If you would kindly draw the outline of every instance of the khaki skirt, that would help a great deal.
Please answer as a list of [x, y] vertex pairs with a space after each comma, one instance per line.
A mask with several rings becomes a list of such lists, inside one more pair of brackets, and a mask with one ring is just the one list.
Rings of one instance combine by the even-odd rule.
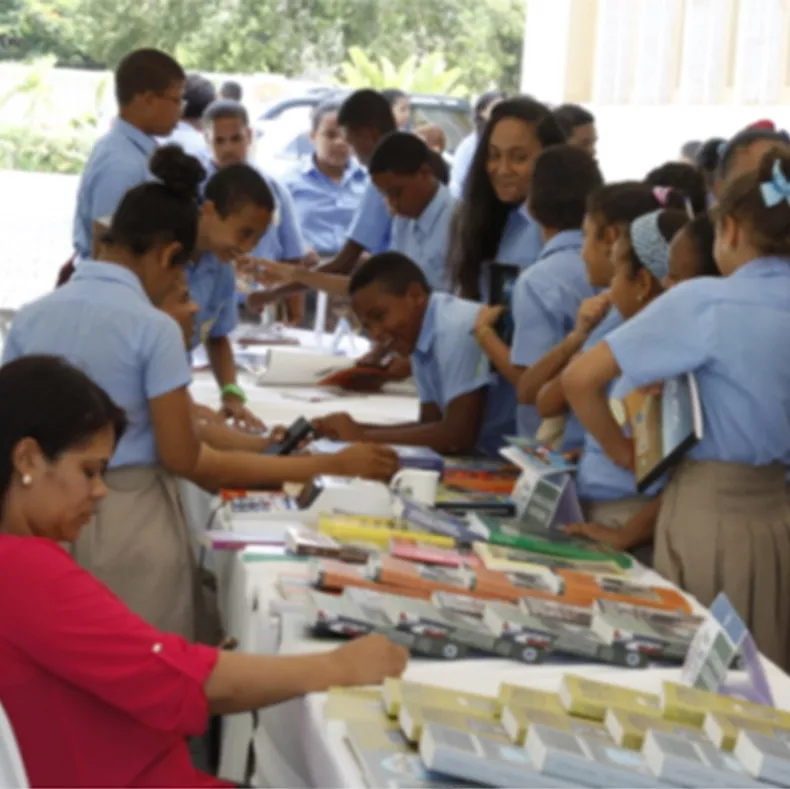
[[207, 606], [175, 478], [163, 469], [155, 467], [127, 467], [108, 471], [105, 478], [109, 491], [93, 521], [86, 527], [73, 547], [73, 555], [76, 561], [100, 580], [136, 613], [160, 630], [180, 635], [191, 641], [199, 640], [208, 643], [219, 643], [218, 622]]
[[[624, 499], [608, 501], [595, 501], [587, 500], [580, 503], [587, 522], [600, 524], [615, 529], [621, 529], [649, 503], [649, 499], [637, 496]], [[631, 552], [643, 565], [651, 567], [653, 563], [653, 542], [635, 547]]]
[[753, 634], [760, 650], [783, 669], [790, 669], [790, 496], [785, 482], [786, 468], [781, 465], [757, 467], [731, 463], [686, 460], [679, 466], [665, 491], [655, 537], [655, 569], [708, 607], [719, 593], [724, 591]]

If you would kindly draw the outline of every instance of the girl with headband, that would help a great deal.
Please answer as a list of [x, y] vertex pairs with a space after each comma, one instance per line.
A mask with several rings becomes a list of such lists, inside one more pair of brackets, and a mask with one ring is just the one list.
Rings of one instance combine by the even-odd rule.
[[628, 378], [633, 386], [645, 387], [692, 371], [697, 379], [704, 419], [704, 436], [675, 470], [664, 492], [655, 535], [655, 568], [707, 606], [724, 591], [755, 637], [759, 650], [786, 670], [790, 665], [790, 497], [785, 479], [790, 458], [790, 356], [784, 353], [790, 328], [790, 155], [769, 152], [757, 169], [729, 182], [716, 212], [715, 257], [723, 278], [703, 277], [677, 286], [570, 364], [563, 375], [566, 394], [579, 419], [611, 459], [624, 469], [633, 469], [635, 448], [608, 408], [608, 388], [620, 375]]

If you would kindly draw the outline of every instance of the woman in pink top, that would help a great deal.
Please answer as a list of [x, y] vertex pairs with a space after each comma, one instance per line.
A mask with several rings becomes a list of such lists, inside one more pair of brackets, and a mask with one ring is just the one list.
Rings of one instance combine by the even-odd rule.
[[0, 368], [0, 689], [0, 700], [12, 724], [32, 787], [173, 787], [230, 786], [193, 768], [185, 738], [204, 732], [210, 714], [229, 714], [278, 703], [334, 685], [378, 684], [386, 677], [400, 675], [407, 661], [404, 650], [380, 636], [368, 636], [330, 653], [295, 657], [270, 657], [219, 651], [158, 631], [128, 609], [116, 596], [75, 562], [61, 544], [73, 543], [106, 492], [102, 474], [126, 425], [125, 415], [91, 379], [56, 356], [27, 356]]

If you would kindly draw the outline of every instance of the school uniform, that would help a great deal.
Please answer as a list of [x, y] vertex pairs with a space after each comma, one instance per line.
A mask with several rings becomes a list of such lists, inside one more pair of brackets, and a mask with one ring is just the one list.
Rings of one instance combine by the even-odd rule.
[[372, 182], [369, 180], [361, 199], [360, 205], [348, 231], [348, 239], [356, 243], [372, 254], [383, 252], [389, 250], [392, 228], [392, 219], [385, 199]]
[[[539, 225], [530, 217], [525, 203], [518, 207], [511, 210], [501, 237], [496, 257], [495, 262], [517, 266], [525, 268], [535, 263], [540, 256], [543, 245], [542, 237]], [[481, 299], [484, 303], [488, 301], [488, 260], [481, 266], [480, 285]]]
[[461, 199], [470, 168], [474, 157], [479, 139], [477, 132], [473, 131], [459, 143], [453, 156], [449, 187], [452, 194], [456, 199]]
[[73, 227], [73, 244], [79, 260], [90, 258], [93, 244], [93, 222], [112, 215], [127, 192], [134, 187], [150, 179], [149, 159], [158, 146], [155, 140], [121, 118], [116, 118], [108, 132], [95, 144], [84, 169], [77, 195], [77, 203]]
[[[512, 309], [514, 321], [514, 333], [510, 359], [514, 365], [528, 367], [534, 364], [556, 345], [561, 342], [574, 327], [581, 301], [596, 294], [587, 277], [586, 267], [580, 255], [584, 237], [579, 229], [560, 232], [548, 241], [534, 264], [521, 273], [514, 286], [512, 300]], [[521, 405], [518, 410], [518, 435], [534, 436], [541, 421], [535, 405]]]
[[306, 243], [322, 257], [336, 256], [345, 243], [349, 227], [360, 205], [363, 194], [368, 183], [367, 173], [355, 160], [351, 159], [340, 181], [336, 182], [318, 169], [312, 155], [306, 162], [301, 163], [285, 176], [283, 183], [292, 198], [303, 237]]
[[430, 298], [415, 349], [411, 356], [412, 371], [421, 404], [435, 403], [443, 413], [450, 402], [461, 396], [486, 387], [486, 401], [484, 415], [477, 444], [478, 449], [493, 455], [506, 443], [504, 437], [512, 434], [515, 427], [514, 421], [516, 398], [515, 388], [500, 376], [490, 372], [489, 362], [472, 334], [480, 304], [443, 293], [433, 293]]
[[447, 265], [447, 252], [451, 223], [455, 207], [455, 202], [448, 188], [442, 184], [438, 184], [437, 192], [417, 219], [398, 216], [393, 219], [392, 230], [391, 250], [404, 254], [416, 263], [424, 273], [432, 289], [439, 291], [448, 291], [450, 287], [450, 278]]
[[[577, 492], [586, 521], [600, 524], [613, 528], [623, 528], [653, 498], [660, 493], [666, 483], [664, 479], [657, 482], [644, 495], [637, 492], [635, 474], [616, 465], [604, 452], [599, 442], [590, 433], [584, 433], [583, 446], [576, 474]], [[636, 388], [625, 377], [620, 377], [609, 388], [609, 400], [612, 413], [626, 433], [630, 433], [623, 399]], [[637, 549], [636, 556], [645, 564], [652, 564], [652, 542]]]
[[790, 333], [790, 260], [766, 257], [752, 261], [727, 278], [700, 278], [677, 285], [605, 339], [623, 373], [637, 387], [689, 372], [696, 375], [704, 418], [704, 436], [678, 468], [666, 488], [656, 532], [656, 569], [708, 606], [720, 590], [726, 593], [755, 636], [761, 650], [786, 670], [790, 665], [790, 501], [784, 475], [790, 462], [790, 359], [782, 350]]
[[182, 334], [176, 322], [151, 304], [138, 278], [128, 269], [114, 264], [86, 260], [78, 267], [71, 282], [25, 307], [14, 318], [4, 349], [3, 362], [32, 354], [60, 355], [90, 376], [126, 413], [129, 424], [109, 464], [106, 480], [109, 490], [95, 519], [84, 528], [72, 551], [77, 562], [102, 581], [136, 613], [158, 628], [192, 639], [198, 636], [197, 624], [202, 604], [189, 532], [183, 516], [175, 479], [161, 467], [148, 401], [189, 385], [191, 377]]
[[238, 326], [238, 312], [236, 300], [236, 284], [235, 269], [232, 263], [224, 263], [211, 253], [204, 253], [197, 263], [188, 263], [186, 270], [187, 280], [191, 297], [199, 309], [195, 317], [195, 333], [191, 341], [192, 349], [212, 338], [227, 337]]
[[[306, 253], [306, 246], [300, 228], [295, 206], [288, 190], [275, 178], [258, 170], [274, 195], [275, 210], [271, 224], [256, 246], [250, 253], [251, 257], [263, 258], [275, 261], [301, 260]], [[216, 164], [211, 163], [203, 188], [218, 170]]]
[[[569, 411], [567, 417], [561, 445], [561, 451], [566, 452], [581, 449], [585, 442], [586, 432], [573, 411]], [[582, 351], [588, 350], [596, 345], [608, 334], [623, 323], [622, 316], [613, 305], [606, 315], [590, 334], [582, 347]]]
[[163, 145], [174, 144], [180, 146], [185, 153], [198, 159], [205, 168], [211, 163], [211, 150], [203, 133], [190, 124], [182, 120], [178, 122], [175, 128], [169, 137], [161, 138], [158, 144]]

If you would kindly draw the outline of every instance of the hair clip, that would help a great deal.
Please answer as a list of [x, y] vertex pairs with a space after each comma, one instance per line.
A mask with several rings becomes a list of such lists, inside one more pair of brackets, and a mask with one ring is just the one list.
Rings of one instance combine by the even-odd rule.
[[661, 186], [655, 186], [652, 191], [655, 198], [662, 207], [666, 207], [669, 197], [672, 192], [672, 188]]
[[760, 183], [760, 192], [764, 203], [767, 208], [772, 208], [778, 206], [783, 200], [790, 206], [790, 182], [785, 175], [782, 169], [782, 164], [780, 159], [775, 159], [771, 172], [771, 180]]

